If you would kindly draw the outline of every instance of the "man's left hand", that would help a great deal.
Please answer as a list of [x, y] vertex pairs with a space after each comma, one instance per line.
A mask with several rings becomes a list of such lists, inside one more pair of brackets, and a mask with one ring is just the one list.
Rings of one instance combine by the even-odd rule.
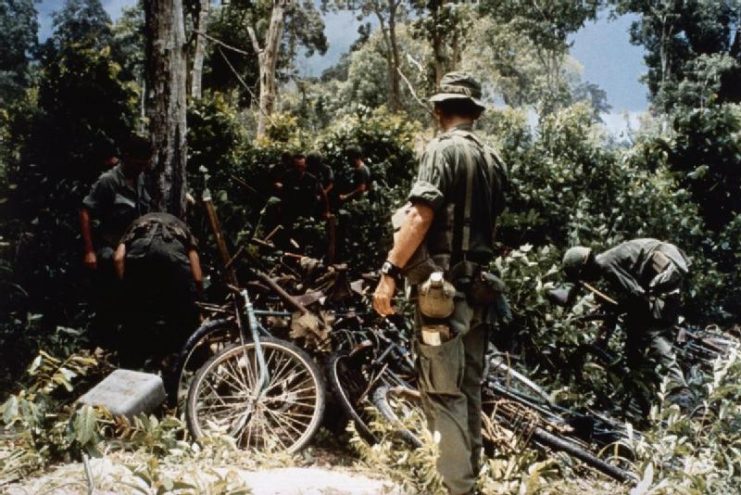
[[395, 312], [391, 305], [391, 301], [394, 295], [396, 287], [396, 282], [393, 277], [386, 275], [382, 275], [378, 285], [374, 293], [373, 306], [377, 313], [382, 316], [388, 316], [395, 313]]

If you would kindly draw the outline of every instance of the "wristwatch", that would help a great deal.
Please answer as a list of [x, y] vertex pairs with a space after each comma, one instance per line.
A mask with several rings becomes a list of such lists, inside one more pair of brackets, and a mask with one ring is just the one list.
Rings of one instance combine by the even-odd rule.
[[400, 279], [402, 274], [401, 269], [389, 261], [387, 259], [383, 264], [379, 272], [383, 275], [389, 276], [397, 280]]

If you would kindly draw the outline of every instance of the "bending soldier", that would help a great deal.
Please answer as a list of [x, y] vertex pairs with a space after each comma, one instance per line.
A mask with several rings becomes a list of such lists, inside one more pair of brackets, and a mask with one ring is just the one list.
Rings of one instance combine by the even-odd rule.
[[[199, 313], [195, 303], [202, 288], [202, 273], [197, 248], [197, 241], [183, 221], [168, 213], [150, 213], [135, 220], [121, 239], [114, 256], [115, 273], [123, 282], [124, 291], [122, 299], [127, 305], [123, 333], [120, 344], [121, 359], [128, 364], [138, 364], [151, 355], [162, 356], [177, 351], [197, 325]], [[154, 339], [149, 331], [156, 319], [164, 320], [166, 333]], [[147, 330], [147, 335], [136, 335], [137, 330]], [[143, 340], [146, 340], [147, 350], [143, 353]]]
[[681, 303], [681, 286], [690, 264], [682, 251], [672, 244], [649, 238], [626, 241], [596, 256], [591, 249], [579, 246], [570, 248], [563, 257], [563, 269], [570, 282], [604, 280], [617, 296], [620, 307], [626, 311], [625, 325], [627, 334], [626, 353], [629, 366], [634, 370], [645, 362], [644, 352], [659, 363], [669, 378], [670, 394], [669, 399], [685, 409], [691, 406], [692, 398], [672, 348], [670, 331], [677, 321]]
[[440, 454], [436, 465], [450, 494], [472, 494], [478, 471], [482, 445], [481, 428], [481, 386], [488, 331], [496, 312], [491, 302], [475, 296], [483, 278], [483, 270], [494, 256], [493, 241], [496, 219], [503, 208], [504, 167], [491, 149], [485, 146], [472, 131], [473, 124], [485, 108], [480, 102], [481, 86], [467, 74], [455, 72], [444, 75], [440, 92], [432, 97], [435, 115], [444, 133], [429, 144], [422, 158], [417, 179], [408, 197], [410, 204], [395, 235], [394, 244], [381, 270], [382, 276], [374, 296], [374, 307], [381, 316], [394, 313], [390, 303], [396, 287], [396, 276], [402, 273], [418, 295], [415, 323], [415, 344], [420, 391], [429, 428], [440, 435]]

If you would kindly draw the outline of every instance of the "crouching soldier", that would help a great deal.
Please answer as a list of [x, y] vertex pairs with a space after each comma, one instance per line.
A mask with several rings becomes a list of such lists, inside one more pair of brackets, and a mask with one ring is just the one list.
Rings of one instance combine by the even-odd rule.
[[[114, 266], [117, 277], [123, 281], [124, 323], [119, 345], [122, 364], [129, 366], [141, 366], [148, 358], [166, 356], [179, 350], [197, 325], [199, 313], [196, 304], [197, 296], [202, 289], [202, 273], [197, 248], [197, 242], [184, 222], [169, 213], [150, 213], [134, 221], [122, 237], [114, 255]], [[162, 332], [151, 332], [157, 321], [163, 323]]]
[[627, 336], [625, 351], [629, 367], [634, 370], [646, 363], [647, 358], [654, 359], [660, 364], [661, 370], [669, 379], [669, 399], [685, 410], [692, 405], [692, 397], [673, 351], [671, 329], [677, 322], [681, 304], [681, 291], [682, 281], [688, 273], [690, 263], [681, 250], [672, 244], [649, 238], [626, 241], [596, 256], [590, 248], [578, 246], [568, 249], [563, 258], [563, 269], [567, 278], [571, 282], [602, 280], [607, 283], [618, 301], [621, 309], [626, 312], [625, 325]]
[[408, 197], [410, 205], [393, 216], [402, 217], [394, 237], [394, 244], [381, 270], [382, 276], [374, 296], [374, 307], [381, 316], [393, 313], [391, 302], [400, 275], [404, 275], [417, 294], [417, 308], [415, 322], [415, 345], [422, 403], [430, 430], [440, 437], [440, 452], [437, 467], [450, 494], [472, 494], [478, 473], [482, 445], [481, 426], [481, 386], [488, 331], [494, 305], [476, 288], [494, 254], [493, 245], [496, 218], [503, 209], [502, 185], [505, 178], [503, 165], [490, 148], [486, 147], [472, 131], [473, 124], [483, 111], [480, 85], [468, 74], [455, 72], [444, 75], [441, 84], [441, 92], [433, 96], [434, 112], [443, 133], [429, 144], [422, 158], [417, 179]]

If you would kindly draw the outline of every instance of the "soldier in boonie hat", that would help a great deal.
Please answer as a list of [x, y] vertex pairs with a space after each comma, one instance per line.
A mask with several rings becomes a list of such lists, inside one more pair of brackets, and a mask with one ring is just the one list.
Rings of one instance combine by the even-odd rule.
[[429, 101], [433, 103], [456, 99], [461, 100], [470, 100], [472, 103], [483, 111], [485, 107], [481, 101], [481, 86], [472, 75], [465, 72], [457, 71], [445, 74], [441, 80], [439, 92], [432, 96]]

